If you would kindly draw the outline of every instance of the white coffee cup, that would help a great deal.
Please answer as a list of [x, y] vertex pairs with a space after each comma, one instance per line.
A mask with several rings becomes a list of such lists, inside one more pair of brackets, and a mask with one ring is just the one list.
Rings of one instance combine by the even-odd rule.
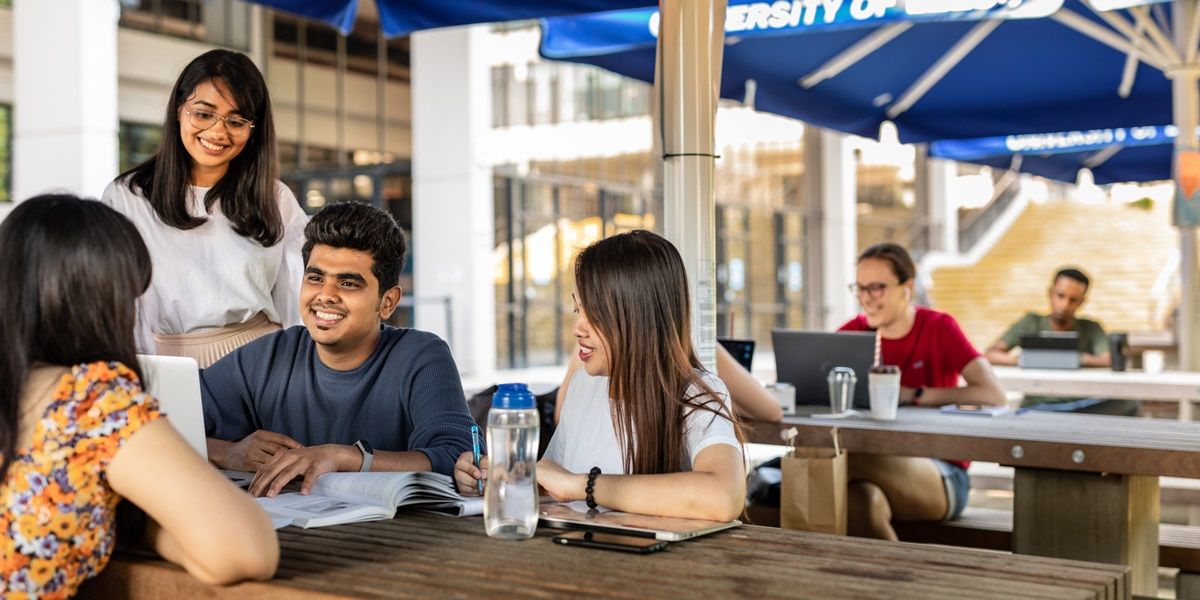
[[1158, 373], [1163, 370], [1164, 362], [1164, 353], [1160, 350], [1147, 350], [1142, 353], [1142, 364], [1144, 373]]
[[872, 419], [879, 420], [895, 420], [898, 410], [900, 386], [900, 374], [898, 371], [893, 373], [880, 373], [872, 372], [868, 373], [868, 386], [871, 414]]
[[770, 384], [765, 386], [768, 392], [771, 393], [780, 404], [783, 415], [794, 415], [796, 407], [795, 396], [795, 389], [792, 384], [784, 382]]

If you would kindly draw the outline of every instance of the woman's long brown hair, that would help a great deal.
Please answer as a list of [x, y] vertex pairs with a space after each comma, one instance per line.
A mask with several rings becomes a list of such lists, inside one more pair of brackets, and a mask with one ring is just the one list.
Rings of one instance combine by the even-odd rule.
[[589, 321], [607, 343], [610, 376], [609, 396], [612, 400], [613, 424], [623, 451], [626, 472], [636, 475], [681, 472], [685, 446], [685, 416], [691, 409], [712, 412], [712, 419], [724, 418], [733, 421], [739, 440], [744, 439], [738, 419], [702, 377], [703, 368], [691, 342], [690, 299], [686, 271], [678, 251], [669, 241], [651, 232], [637, 230], [602, 239], [585, 248], [576, 258], [575, 275], [580, 303]]

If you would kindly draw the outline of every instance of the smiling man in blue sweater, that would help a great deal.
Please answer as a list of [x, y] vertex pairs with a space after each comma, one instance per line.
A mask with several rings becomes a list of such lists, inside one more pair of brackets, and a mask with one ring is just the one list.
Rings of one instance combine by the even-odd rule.
[[458, 372], [447, 344], [434, 334], [382, 324], [397, 307], [402, 293], [398, 283], [406, 252], [403, 231], [389, 214], [363, 203], [349, 202], [328, 206], [307, 224], [300, 304], [304, 324], [253, 340], [201, 372], [201, 386], [210, 460], [221, 468], [257, 472], [250, 492], [274, 497], [289, 481], [303, 476], [302, 492], [307, 493], [316, 477], [332, 471], [434, 471], [450, 475], [457, 456], [471, 448], [469, 429], [473, 422], [467, 408]]

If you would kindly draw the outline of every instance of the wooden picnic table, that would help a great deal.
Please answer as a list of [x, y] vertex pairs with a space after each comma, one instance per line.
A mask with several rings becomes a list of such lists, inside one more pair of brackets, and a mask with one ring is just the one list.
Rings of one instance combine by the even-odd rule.
[[803, 415], [787, 417], [779, 424], [751, 423], [751, 442], [781, 444], [780, 432], [796, 426], [799, 445], [830, 446], [830, 428], [837, 426], [842, 445], [852, 453], [933, 457], [951, 460], [981, 460], [1014, 466], [1014, 552], [1131, 565], [1135, 594], [1154, 596], [1157, 586], [1159, 502], [1159, 476], [1200, 478], [1200, 423], [1033, 411], [998, 417], [954, 415], [927, 408], [901, 407], [896, 421], [884, 422], [862, 417], [834, 420], [809, 417], [820, 409], [805, 406]]
[[1003, 390], [1043, 396], [1098, 397], [1111, 399], [1179, 401], [1179, 420], [1193, 421], [1194, 402], [1200, 401], [1200, 372], [1168, 371], [1149, 373], [1140, 370], [1115, 372], [1108, 369], [1090, 368], [1068, 370], [1050, 369], [1027, 369], [1009, 366], [994, 366], [993, 370]]
[[471, 597], [485, 598], [550, 597], [669, 598], [707, 597], [897, 599], [964, 598], [1131, 598], [1128, 567], [906, 543], [885, 542], [753, 526], [746, 526], [675, 544], [662, 553], [643, 555], [561, 546], [550, 542], [556, 531], [540, 527], [535, 539], [518, 542], [489, 539], [479, 518], [455, 518], [416, 512], [401, 512], [396, 519], [307, 530], [288, 528], [278, 531], [283, 555], [275, 579], [219, 589], [199, 583], [179, 568], [154, 557], [118, 553], [103, 573], [83, 588], [82, 598], [251, 598], [257, 600], [322, 598]]

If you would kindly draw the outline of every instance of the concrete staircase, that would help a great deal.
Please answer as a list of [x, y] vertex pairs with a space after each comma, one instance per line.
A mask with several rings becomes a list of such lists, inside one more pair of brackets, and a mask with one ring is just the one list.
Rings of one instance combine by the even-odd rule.
[[1108, 331], [1144, 331], [1160, 329], [1151, 292], [1161, 272], [1178, 248], [1178, 234], [1170, 224], [1170, 206], [1160, 202], [1149, 208], [1116, 203], [1088, 204], [1064, 201], [1030, 205], [993, 248], [976, 264], [963, 267], [944, 267], [934, 271], [929, 296], [934, 307], [954, 315], [971, 341], [981, 351], [992, 344], [1012, 322], [1028, 311], [1048, 312], [1047, 290], [1054, 272], [1063, 265], [1080, 266], [1092, 279], [1092, 286], [1082, 315], [1099, 320]]

